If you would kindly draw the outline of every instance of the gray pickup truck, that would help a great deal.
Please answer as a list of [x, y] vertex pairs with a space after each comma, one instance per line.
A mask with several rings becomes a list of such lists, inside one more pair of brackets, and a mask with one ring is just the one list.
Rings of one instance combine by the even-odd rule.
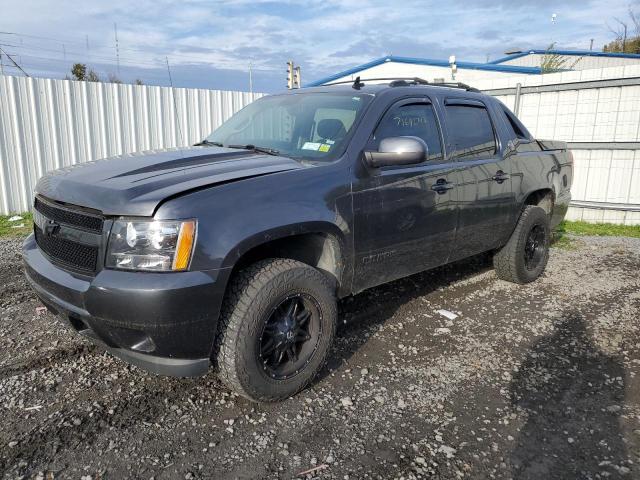
[[189, 376], [205, 374], [212, 363], [229, 388], [255, 401], [279, 401], [305, 388], [322, 367], [335, 334], [338, 299], [399, 278], [488, 251], [492, 252], [497, 277], [517, 283], [532, 282], [545, 271], [552, 228], [564, 217], [570, 198], [573, 158], [564, 143], [534, 139], [518, 119], [499, 101], [464, 85], [433, 85], [419, 79], [395, 79], [379, 85], [358, 79], [351, 84], [302, 89], [264, 97], [241, 110], [197, 146], [134, 154], [82, 164], [45, 174], [37, 184], [34, 202], [34, 231], [23, 244], [26, 277], [48, 310], [60, 315], [71, 328], [126, 361], [158, 374]]

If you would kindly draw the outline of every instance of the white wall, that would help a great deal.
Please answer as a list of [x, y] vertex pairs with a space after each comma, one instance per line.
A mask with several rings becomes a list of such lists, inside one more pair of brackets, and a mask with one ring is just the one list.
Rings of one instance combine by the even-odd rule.
[[82, 82], [61, 80], [0, 76], [0, 214], [25, 211], [31, 207], [33, 189], [36, 182], [46, 171], [92, 160], [137, 151], [190, 145], [202, 139], [236, 111], [262, 95], [239, 92]]
[[[575, 70], [582, 70], [604, 68], [617, 66], [636, 65], [640, 65], [640, 56], [637, 58], [609, 57], [569, 55], [560, 55], [559, 58], [565, 60], [563, 67]], [[531, 54], [503, 62], [498, 65], [507, 65], [529, 67], [540, 67], [544, 55], [538, 54]]]
[[[526, 93], [521, 96], [519, 117], [535, 137], [542, 139], [553, 139], [571, 142], [640, 142], [640, 85], [579, 89], [579, 83], [575, 89], [554, 92]], [[607, 204], [628, 204], [640, 206], [640, 150], [607, 149], [600, 148], [587, 150], [573, 149], [575, 174], [572, 189], [573, 201], [600, 202]], [[474, 85], [482, 89], [513, 87], [519, 81], [528, 86], [563, 84], [583, 81], [608, 80], [619, 78], [632, 78], [640, 76], [640, 65], [542, 75], [537, 78], [521, 77], [496, 81], [478, 82]], [[611, 208], [597, 209], [570, 207], [567, 219], [609, 223], [640, 224], [640, 212], [622, 211]], [[509, 107], [513, 108], [516, 95], [495, 95]]]
[[[437, 78], [442, 78], [446, 81], [452, 81], [450, 67], [444, 67], [425, 65], [417, 65], [390, 61], [358, 72], [354, 74], [345, 76], [328, 83], [345, 80], [353, 80], [358, 76], [365, 78], [411, 77], [417, 77], [432, 81]], [[513, 76], [513, 73], [458, 68], [455, 78], [455, 81], [466, 83], [472, 83], [477, 80], [488, 79], [508, 78]]]

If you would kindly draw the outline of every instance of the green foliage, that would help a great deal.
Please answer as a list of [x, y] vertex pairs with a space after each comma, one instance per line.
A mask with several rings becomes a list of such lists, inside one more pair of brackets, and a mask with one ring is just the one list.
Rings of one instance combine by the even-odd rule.
[[640, 238], [640, 225], [626, 225], [602, 223], [591, 223], [583, 222], [563, 221], [556, 230], [563, 233], [569, 233], [574, 235], [589, 236], [622, 236]]
[[[72, 67], [71, 72], [73, 76], [72, 80], [82, 81], [97, 82], [101, 81], [99, 77], [96, 72], [91, 69], [87, 70], [87, 65], [80, 63], [75, 63]], [[66, 79], [70, 79], [67, 75]]]
[[614, 34], [616, 38], [603, 47], [604, 52], [640, 54], [640, 17], [633, 9], [629, 8], [628, 13], [629, 19], [624, 21], [618, 18], [614, 18], [616, 26], [614, 27], [609, 26], [610, 32]]
[[28, 235], [33, 230], [32, 221], [32, 217], [31, 213], [19, 214], [23, 219], [15, 221], [9, 221], [9, 218], [15, 215], [7, 216], [0, 216], [0, 237], [24, 236]]
[[564, 70], [572, 70], [575, 66], [582, 58], [581, 56], [573, 62], [559, 54], [551, 52], [555, 48], [555, 43], [551, 43], [548, 47], [541, 61], [541, 69], [542, 73], [552, 73]]
[[75, 80], [81, 81], [85, 81], [86, 80], [87, 68], [85, 64], [77, 63], [75, 63], [72, 67], [71, 72]]
[[595, 223], [590, 223], [577, 221], [563, 221], [554, 232], [552, 242], [552, 247], [568, 250], [575, 250], [585, 244], [577, 237], [582, 236], [604, 236], [631, 237], [640, 238], [640, 225], [636, 226], [615, 224]]
[[640, 54], [640, 36], [634, 36], [636, 37], [627, 38], [625, 42], [621, 39], [617, 39], [612, 41], [604, 46], [603, 49], [604, 52], [622, 53]]
[[97, 73], [92, 70], [91, 69], [87, 75], [87, 79], [86, 80], [90, 82], [100, 82], [101, 80], [97, 74]]

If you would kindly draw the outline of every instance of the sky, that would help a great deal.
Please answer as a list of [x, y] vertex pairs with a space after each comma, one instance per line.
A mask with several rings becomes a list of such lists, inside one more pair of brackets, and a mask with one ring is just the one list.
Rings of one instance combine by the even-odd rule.
[[[129, 84], [139, 77], [145, 84], [170, 85], [169, 72], [174, 86], [249, 91], [249, 65], [251, 65], [253, 91], [272, 93], [286, 88], [286, 61], [291, 60], [301, 67], [303, 84], [389, 54], [444, 60], [455, 54], [458, 60], [482, 62], [499, 58], [508, 49], [545, 49], [553, 42], [561, 49], [588, 49], [593, 38], [596, 51], [614, 37], [608, 27], [615, 25], [615, 17], [625, 18], [630, 7], [640, 12], [640, 1], [595, 0], [539, 1], [476, 0], [458, 1], [329, 0], [291, 1], [250, 0], [185, 1], [143, 0], [134, 1], [0, 0], [0, 46], [31, 76], [64, 78], [75, 62], [86, 63], [104, 79], [111, 73]], [[22, 74], [2, 55], [5, 74]], [[117, 61], [114, 23], [117, 27], [119, 69]]]

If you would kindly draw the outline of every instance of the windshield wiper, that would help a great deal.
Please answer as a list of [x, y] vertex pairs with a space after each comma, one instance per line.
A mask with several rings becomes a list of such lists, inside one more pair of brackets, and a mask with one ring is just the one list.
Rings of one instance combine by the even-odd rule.
[[194, 144], [194, 146], [214, 146], [223, 147], [223, 144], [219, 142], [212, 142], [206, 139], [205, 139], [200, 142]]
[[268, 154], [276, 156], [280, 154], [279, 150], [266, 147], [257, 146], [250, 144], [246, 144], [244, 145], [228, 145], [228, 148], [242, 149], [251, 150], [255, 152]]

